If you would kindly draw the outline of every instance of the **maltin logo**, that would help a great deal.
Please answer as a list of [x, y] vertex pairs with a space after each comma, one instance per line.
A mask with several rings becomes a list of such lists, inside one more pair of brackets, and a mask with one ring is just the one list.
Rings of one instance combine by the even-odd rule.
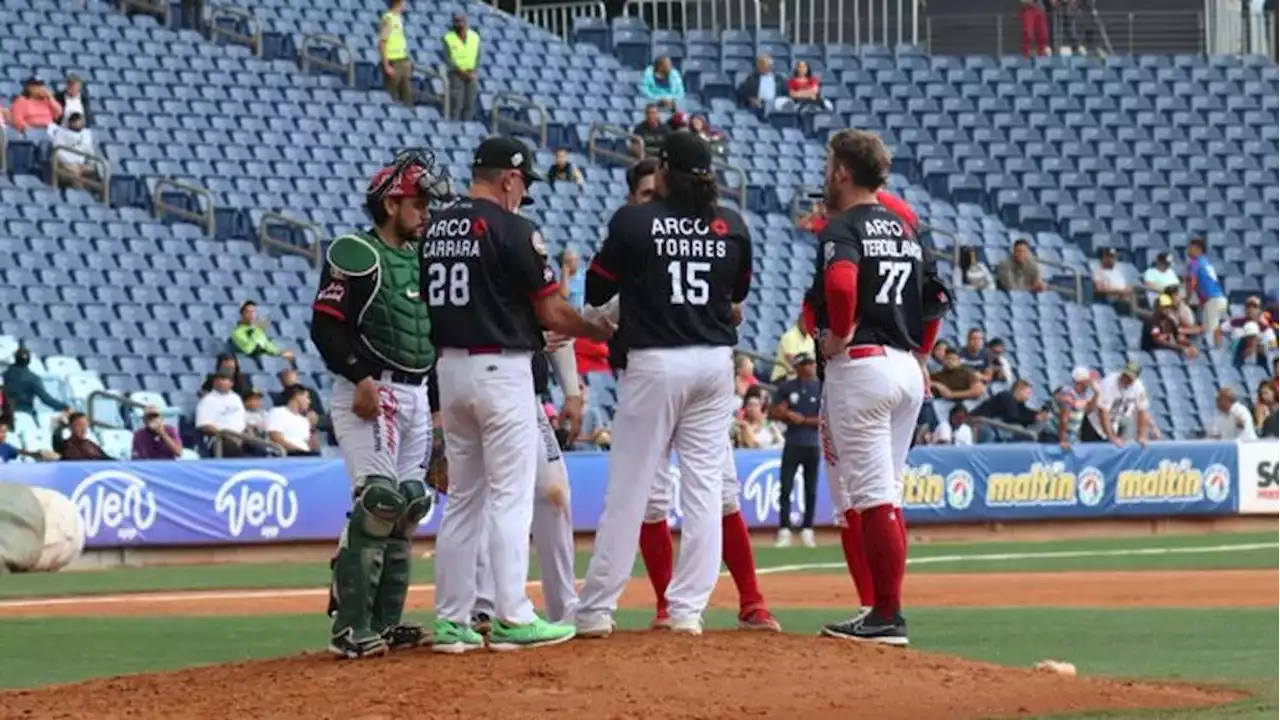
[[156, 498], [142, 479], [132, 474], [117, 470], [105, 470], [90, 475], [78, 484], [71, 496], [84, 521], [87, 539], [95, 539], [103, 530], [114, 530], [117, 539], [123, 541], [134, 541], [154, 525], [158, 515]]
[[229, 536], [238, 538], [248, 529], [256, 529], [260, 537], [267, 539], [277, 539], [281, 530], [292, 527], [298, 516], [299, 506], [296, 492], [289, 488], [288, 479], [278, 473], [257, 469], [252, 469], [236, 473], [226, 480], [215, 495], [214, 507], [217, 514], [226, 516]]

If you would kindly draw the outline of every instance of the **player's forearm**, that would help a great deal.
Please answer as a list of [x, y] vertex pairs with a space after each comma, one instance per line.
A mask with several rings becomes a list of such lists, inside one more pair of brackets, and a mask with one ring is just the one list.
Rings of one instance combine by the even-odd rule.
[[857, 309], [857, 269], [851, 262], [841, 261], [832, 264], [825, 272], [825, 290], [831, 331], [836, 337], [843, 338], [852, 335]]
[[356, 342], [355, 334], [347, 324], [323, 313], [313, 313], [311, 337], [328, 369], [356, 384], [364, 379], [373, 375], [376, 369], [358, 356], [355, 352]]
[[550, 295], [536, 306], [538, 318], [544, 328], [553, 332], [576, 337], [591, 337], [596, 331], [595, 327], [584, 319], [569, 303], [558, 295]]
[[572, 343], [567, 343], [550, 354], [551, 366], [566, 397], [577, 397], [581, 395], [581, 390], [574, 346]]

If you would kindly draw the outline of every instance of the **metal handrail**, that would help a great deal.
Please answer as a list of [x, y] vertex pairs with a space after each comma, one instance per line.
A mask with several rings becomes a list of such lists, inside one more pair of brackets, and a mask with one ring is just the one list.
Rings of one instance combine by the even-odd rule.
[[[544, 106], [514, 93], [502, 92], [495, 97], [491, 111], [491, 129], [496, 133], [501, 133], [504, 125], [521, 132], [538, 133], [540, 145], [545, 147], [548, 142], [548, 111]], [[534, 125], [523, 121], [502, 116], [500, 112], [504, 104], [538, 112], [539, 118], [538, 124]]]
[[243, 445], [250, 445], [261, 447], [269, 453], [278, 457], [287, 457], [287, 453], [283, 447], [276, 443], [246, 434], [228, 430], [219, 429], [214, 438], [213, 449], [214, 457], [220, 460], [223, 456], [223, 445], [224, 439], [234, 440]]
[[741, 207], [745, 208], [747, 204], [747, 173], [739, 167], [720, 161], [715, 161], [712, 168], [724, 174], [731, 173], [737, 173], [738, 182], [730, 185], [726, 176], [724, 184], [719, 184], [721, 197], [736, 197], [737, 201]]
[[607, 136], [626, 140], [630, 146], [643, 144], [643, 138], [619, 126], [602, 123], [593, 123], [589, 129], [588, 140], [588, 157], [591, 163], [597, 163], [601, 159], [610, 160], [621, 163], [629, 167], [639, 161], [629, 151], [624, 153], [600, 145], [597, 139], [601, 136]]
[[[262, 22], [251, 12], [238, 6], [220, 3], [212, 5], [207, 26], [210, 39], [215, 40], [220, 37], [224, 37], [231, 42], [249, 47], [255, 56], [261, 56], [262, 46]], [[235, 30], [221, 27], [217, 22], [221, 19], [228, 19], [238, 22], [244, 22], [250, 33], [246, 35]]]
[[[449, 80], [445, 69], [432, 66], [421, 66], [414, 64], [411, 69], [411, 77], [423, 79], [424, 97], [429, 100], [438, 103], [445, 118], [450, 117], [450, 103]], [[443, 83], [442, 90], [439, 94], [435, 93], [431, 83], [431, 79], [438, 79]]]
[[623, 7], [623, 15], [642, 18], [653, 30], [754, 30], [763, 27], [763, 16], [759, 0], [722, 0], [718, 2], [706, 2], [699, 0], [627, 0]]
[[[157, 181], [152, 197], [153, 214], [155, 218], [160, 218], [164, 212], [169, 212], [181, 218], [201, 225], [205, 230], [206, 234], [213, 235], [215, 228], [215, 205], [213, 195], [207, 190], [197, 185], [168, 178], [162, 178]], [[166, 187], [190, 193], [203, 198], [207, 204], [205, 212], [193, 212], [181, 207], [168, 204], [163, 199], [163, 192]]]
[[967, 419], [971, 425], [978, 425], [985, 424], [1005, 432], [1027, 438], [1033, 441], [1038, 440], [1039, 434], [1035, 431], [1029, 428], [990, 418], [969, 415]]
[[121, 12], [127, 12], [131, 7], [140, 11], [160, 18], [163, 26], [168, 27], [170, 22], [170, 3], [166, 0], [119, 0], [120, 8]]
[[6, 174], [8, 171], [8, 158], [7, 154], [8, 150], [8, 142], [7, 137], [3, 129], [0, 129], [0, 174]]
[[[1066, 287], [1058, 284], [1046, 282], [1047, 287], [1073, 300], [1077, 304], [1086, 304], [1084, 288], [1084, 274], [1078, 267], [1059, 261], [1049, 260], [1039, 257], [1035, 257], [1035, 263], [1065, 270], [1073, 276], [1073, 287]], [[948, 258], [940, 258], [950, 260], [955, 268], [959, 268], [961, 252], [964, 246], [955, 232], [927, 224], [921, 224], [921, 230], [927, 230], [935, 234], [944, 235], [951, 238], [953, 242], [952, 255]], [[995, 278], [995, 270], [993, 269], [993, 281]]]
[[[110, 182], [110, 167], [106, 158], [74, 148], [56, 146], [52, 148], [50, 164], [51, 182], [57, 187], [59, 178], [74, 179], [77, 184], [99, 191], [103, 204], [110, 204], [109, 192]], [[98, 170], [97, 177], [88, 177], [75, 173], [62, 173], [66, 168], [79, 166], [63, 160], [61, 156], [64, 152], [84, 158], [94, 164]]]
[[[297, 220], [275, 212], [267, 212], [262, 215], [258, 228], [258, 235], [260, 243], [264, 249], [268, 247], [279, 251], [302, 256], [310, 260], [313, 266], [319, 268], [322, 257], [323, 231], [319, 226], [312, 223]], [[313, 236], [313, 242], [300, 246], [273, 236], [269, 232], [269, 228], [273, 225], [287, 225], [298, 229]]]
[[546, 30], [566, 42], [571, 43], [575, 21], [580, 18], [597, 18], [605, 21], [608, 16], [605, 4], [599, 1], [571, 2], [538, 5], [526, 8], [517, 0], [515, 15], [524, 21]]
[[[1221, 26], [1216, 24], [1201, 11], [1166, 11], [1112, 12], [1091, 10], [1077, 15], [1057, 13], [1052, 18], [1053, 37], [1048, 39], [1053, 52], [1071, 45], [1082, 36], [1093, 34], [1095, 49], [1105, 50], [1107, 54], [1186, 53], [1203, 54], [1216, 51], [1215, 42], [1223, 40]], [[1002, 55], [1019, 51], [1020, 35], [1017, 13], [932, 13], [925, 20], [924, 44], [934, 54], [967, 54], [986, 53]], [[1235, 52], [1228, 47], [1221, 52]], [[1226, 37], [1233, 37], [1228, 28]]]
[[785, 361], [771, 356], [766, 355], [757, 351], [748, 349], [736, 348], [733, 353], [751, 358], [757, 362], [766, 362], [770, 364], [770, 375], [772, 375], [772, 370], [777, 367], [781, 367], [790, 375], [795, 368]]
[[127, 429], [118, 424], [101, 421], [95, 417], [95, 399], [100, 398], [105, 398], [116, 402], [126, 407], [144, 410], [148, 407], [146, 403], [142, 403], [121, 394], [107, 390], [93, 390], [88, 396], [86, 400], [88, 422], [91, 427], [102, 427], [110, 429]]
[[[310, 34], [303, 37], [299, 53], [299, 61], [301, 69], [304, 73], [310, 73], [313, 67], [334, 72], [345, 77], [346, 86], [355, 86], [355, 66], [354, 55], [342, 39], [328, 35]], [[332, 48], [338, 57], [337, 61], [313, 54], [312, 49], [322, 46]], [[345, 53], [346, 62], [341, 60]]]

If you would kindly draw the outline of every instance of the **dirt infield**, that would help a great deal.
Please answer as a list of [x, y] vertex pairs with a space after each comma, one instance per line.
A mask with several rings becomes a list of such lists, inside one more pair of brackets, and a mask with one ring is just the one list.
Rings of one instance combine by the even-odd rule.
[[[1212, 706], [1241, 698], [1238, 692], [1196, 686], [1066, 677], [927, 653], [871, 647], [832, 639], [729, 631], [692, 638], [661, 632], [622, 632], [605, 641], [581, 641], [527, 653], [437, 656], [424, 649], [359, 663], [341, 662], [320, 654], [98, 680], [34, 690], [0, 692], [0, 718], [159, 720], [180, 717], [387, 719], [404, 717], [535, 718], [550, 716], [605, 718], [845, 718], [855, 715], [894, 719], [1014, 717], [1079, 711]], [[1276, 607], [1280, 571], [1258, 571], [912, 575], [907, 583], [907, 603], [925, 606], [1121, 606]], [[323, 588], [285, 591], [225, 591], [0, 601], [0, 616], [219, 615], [315, 612], [325, 600]], [[845, 575], [774, 574], [761, 576], [762, 586], [774, 607], [847, 608], [856, 599]], [[634, 581], [623, 597], [623, 606], [648, 607], [653, 597], [645, 581]], [[722, 580], [712, 603], [720, 608], [737, 606], [732, 583]], [[431, 607], [432, 587], [416, 587], [410, 603], [420, 609]]]

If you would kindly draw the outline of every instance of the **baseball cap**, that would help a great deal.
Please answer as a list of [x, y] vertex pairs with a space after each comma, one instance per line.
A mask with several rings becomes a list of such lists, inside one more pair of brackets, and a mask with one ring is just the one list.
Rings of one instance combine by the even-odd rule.
[[1121, 373], [1133, 379], [1137, 379], [1141, 373], [1141, 365], [1136, 361], [1128, 361]]
[[681, 131], [665, 135], [658, 158], [671, 169], [697, 175], [703, 175], [712, 173], [712, 153], [709, 144], [691, 132]]
[[1170, 294], [1161, 294], [1158, 298], [1157, 303], [1159, 308], [1172, 308], [1176, 306], [1176, 301]]
[[1242, 337], [1257, 337], [1260, 333], [1260, 327], [1258, 323], [1253, 321], [1249, 321], [1244, 324], [1242, 330]]
[[485, 139], [476, 149], [473, 162], [475, 168], [502, 170], [520, 170], [525, 177], [527, 184], [545, 180], [533, 167], [533, 154], [527, 146], [517, 138], [506, 136], [496, 136]]
[[810, 354], [801, 352], [803, 353], [797, 353], [794, 357], [794, 365], [800, 365], [815, 362], [815, 358]]
[[1084, 382], [1090, 380], [1092, 377], [1092, 373], [1087, 367], [1079, 366], [1072, 371], [1072, 380], [1075, 382]]

